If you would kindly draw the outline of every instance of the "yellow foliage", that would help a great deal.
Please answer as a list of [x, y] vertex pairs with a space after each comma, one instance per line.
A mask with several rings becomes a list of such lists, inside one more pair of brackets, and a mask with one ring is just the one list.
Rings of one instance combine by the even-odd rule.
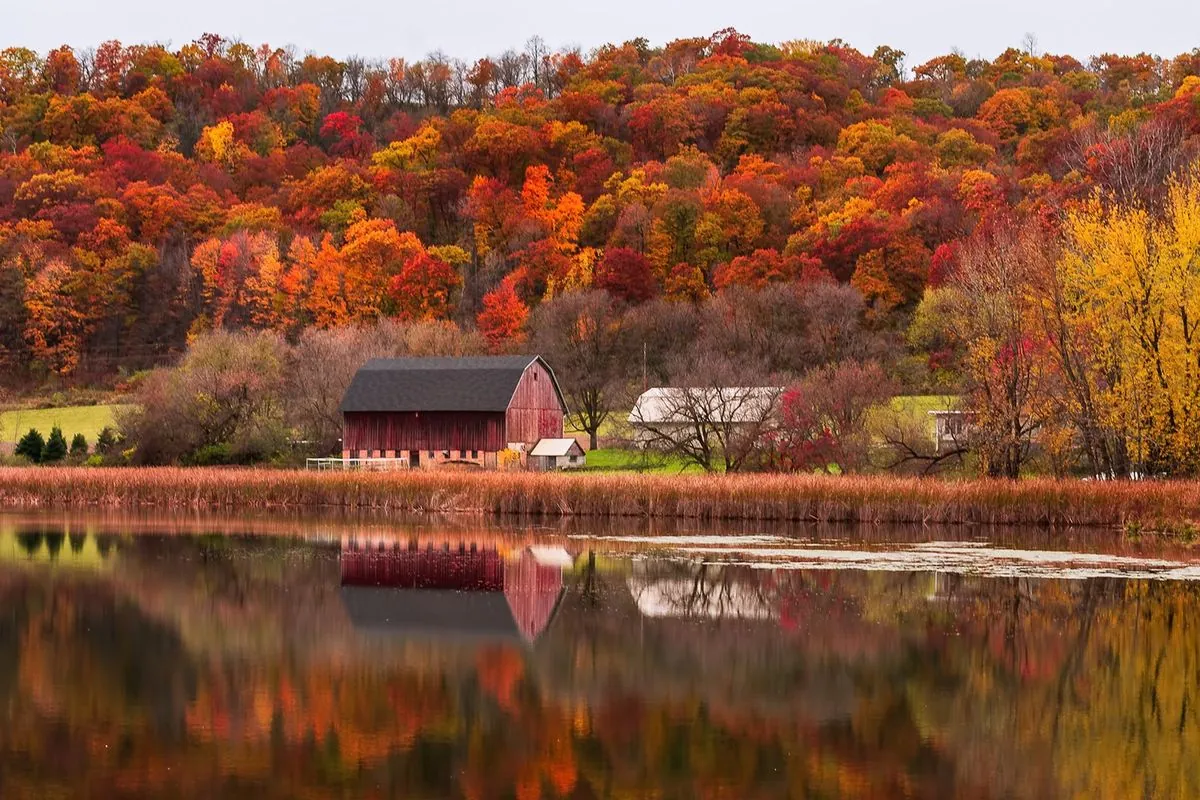
[[427, 124], [421, 127], [413, 136], [398, 142], [393, 142], [386, 148], [375, 153], [372, 158], [374, 166], [397, 170], [406, 170], [429, 169], [435, 165], [438, 149], [441, 143], [441, 133], [432, 125]]
[[1058, 268], [1070, 324], [1085, 334], [1106, 374], [1101, 396], [1107, 425], [1124, 432], [1136, 462], [1164, 462], [1190, 474], [1200, 470], [1200, 340], [1200, 258], [1200, 171], [1195, 170], [1184, 179], [1171, 182], [1163, 214], [1157, 218], [1138, 206], [1106, 205], [1099, 198], [1069, 215], [1066, 226], [1067, 246]]
[[570, 269], [566, 274], [560, 276], [553, 274], [549, 276], [544, 299], [549, 300], [556, 296], [586, 289], [591, 287], [593, 281], [595, 265], [599, 259], [599, 252], [594, 248], [583, 248], [571, 258]]
[[637, 168], [632, 170], [627, 178], [623, 178], [620, 174], [613, 174], [606, 183], [605, 188], [613, 194], [622, 206], [638, 201], [649, 208], [668, 191], [668, 187], [665, 183], [649, 181], [644, 169]]
[[197, 155], [203, 160], [220, 165], [228, 165], [232, 159], [235, 152], [234, 145], [234, 127], [228, 120], [224, 120], [217, 124], [204, 128], [196, 148]]
[[454, 267], [460, 267], [470, 262], [470, 255], [467, 250], [457, 245], [436, 245], [426, 248], [429, 253]]
[[1183, 81], [1173, 96], [1177, 99], [1191, 96], [1200, 92], [1200, 76], [1189, 75]]

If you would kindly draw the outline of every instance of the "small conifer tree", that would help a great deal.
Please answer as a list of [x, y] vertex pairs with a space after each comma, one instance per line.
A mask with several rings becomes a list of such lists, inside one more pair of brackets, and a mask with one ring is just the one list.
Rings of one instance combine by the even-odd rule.
[[95, 448], [95, 452], [104, 455], [112, 453], [116, 448], [118, 444], [118, 438], [113, 428], [109, 426], [105, 426], [98, 435]]
[[68, 446], [64, 435], [60, 427], [56, 425], [52, 429], [50, 436], [46, 440], [45, 445], [42, 451], [41, 459], [41, 463], [54, 463], [63, 460], [66, 456], [68, 452]]
[[76, 433], [72, 438], [69, 451], [72, 458], [82, 458], [87, 456], [89, 450], [89, 446], [86, 437], [81, 433]]
[[35, 429], [30, 429], [19, 441], [14, 451], [15, 455], [24, 457], [35, 464], [40, 462], [45, 445], [45, 440], [41, 433]]

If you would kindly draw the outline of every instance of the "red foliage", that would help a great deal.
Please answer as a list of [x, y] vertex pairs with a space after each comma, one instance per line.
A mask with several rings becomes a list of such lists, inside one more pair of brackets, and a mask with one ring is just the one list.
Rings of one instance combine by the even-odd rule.
[[452, 315], [456, 302], [456, 295], [462, 285], [462, 279], [454, 269], [444, 261], [427, 253], [420, 253], [409, 258], [398, 273], [389, 281], [388, 290], [398, 317], [409, 320], [426, 320], [447, 319]]
[[802, 255], [783, 255], [773, 249], [759, 249], [749, 256], [739, 256], [729, 263], [718, 266], [713, 275], [714, 286], [719, 290], [735, 285], [742, 285], [761, 289], [769, 283], [788, 282], [797, 282], [809, 284], [833, 278], [817, 259]]
[[822, 419], [818, 409], [809, 402], [802, 389], [792, 387], [781, 396], [780, 427], [768, 435], [764, 450], [767, 455], [767, 467], [773, 470], [785, 472], [802, 472], [817, 469], [824, 470], [834, 459], [839, 447], [837, 439], [827, 422]]
[[320, 130], [321, 137], [330, 143], [330, 152], [335, 155], [356, 158], [363, 158], [371, 152], [373, 145], [372, 137], [364, 131], [362, 119], [355, 115], [340, 111], [326, 116]]
[[525, 339], [525, 328], [529, 315], [529, 308], [518, 295], [514, 287], [514, 281], [506, 279], [495, 289], [485, 295], [482, 302], [483, 308], [477, 318], [478, 329], [484, 335], [493, 351], [502, 351], [506, 346], [519, 344]]
[[[910, 81], [896, 81], [894, 51], [868, 56], [840, 42], [781, 55], [732, 29], [654, 47], [639, 39], [581, 54], [547, 52], [517, 70], [504, 59], [482, 59], [464, 71], [442, 57], [364, 65], [313, 54], [289, 65], [286, 51], [250, 48], [209, 34], [178, 49], [104, 41], [88, 63], [66, 46], [40, 55], [15, 47], [0, 53], [0, 245], [23, 284], [49, 269], [64, 285], [62, 314], [96, 320], [95, 334], [74, 336], [66, 363], [118, 363], [109, 353], [169, 352], [185, 345], [188, 328], [208, 309], [188, 280], [196, 244], [246, 230], [271, 232], [273, 249], [258, 288], [268, 303], [308, 309], [302, 318], [283, 314], [246, 317], [248, 325], [331, 325], [392, 312], [413, 318], [450, 317], [461, 281], [453, 267], [430, 256], [410, 258], [409, 248], [439, 243], [463, 246], [471, 274], [498, 284], [479, 316], [495, 346], [520, 332], [520, 307], [540, 303], [551, 286], [584, 286], [596, 252], [593, 283], [625, 301], [641, 302], [661, 291], [670, 299], [697, 303], [714, 288], [835, 279], [856, 284], [880, 315], [908, 305], [952, 270], [958, 242], [1008, 216], [1053, 229], [1064, 210], [1100, 191], [1121, 189], [1154, 208], [1166, 176], [1195, 158], [1200, 123], [1200, 60], [1194, 53], [1167, 60], [1106, 54], [1084, 64], [1068, 56], [1007, 51], [988, 64], [945, 55], [919, 66]], [[365, 271], [340, 256], [350, 230], [365, 221], [391, 224], [407, 243], [393, 265]], [[5, 302], [17, 310], [2, 319], [0, 341], [41, 342], [19, 285]], [[313, 275], [294, 241], [318, 242], [331, 236], [319, 259], [328, 274], [287, 281], [286, 299], [275, 295], [278, 275]], [[99, 263], [125, 300], [102, 305], [85, 290]], [[129, 231], [119, 254], [92, 234], [109, 221]], [[402, 170], [375, 163], [378, 142], [399, 148], [382, 162], [412, 164]], [[9, 247], [37, 226], [37, 246]], [[23, 351], [15, 362], [32, 363], [40, 354]]]
[[933, 253], [930, 264], [928, 284], [931, 288], [936, 288], [944, 285], [956, 269], [960, 244], [956, 241], [942, 243]]
[[650, 263], [644, 255], [628, 248], [613, 247], [606, 250], [603, 259], [597, 267], [594, 279], [594, 285], [625, 301], [636, 303], [645, 301], [654, 296], [656, 289]]

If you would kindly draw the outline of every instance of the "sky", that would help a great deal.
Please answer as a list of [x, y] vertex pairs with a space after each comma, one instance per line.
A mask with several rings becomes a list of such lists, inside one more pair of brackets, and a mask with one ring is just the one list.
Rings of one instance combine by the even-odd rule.
[[1027, 32], [1035, 35], [1040, 51], [1085, 57], [1104, 52], [1131, 54], [1144, 51], [1170, 57], [1200, 47], [1200, 3], [1195, 0], [1015, 0], [923, 0], [919, 2], [864, 0], [533, 0], [356, 0], [345, 5], [327, 0], [205, 0], [195, 3], [160, 0], [0, 0], [0, 47], [25, 46], [42, 52], [65, 43], [79, 49], [113, 38], [126, 43], [162, 42], [177, 47], [208, 31], [252, 44], [291, 45], [323, 55], [418, 58], [436, 49], [466, 61], [520, 47], [531, 35], [540, 35], [550, 47], [581, 46], [585, 51], [597, 45], [643, 36], [656, 45], [681, 37], [701, 36], [731, 25], [757, 41], [840, 38], [868, 54], [881, 43], [906, 51], [910, 67], [957, 47], [968, 56], [992, 58], [1008, 46], [1020, 46]]

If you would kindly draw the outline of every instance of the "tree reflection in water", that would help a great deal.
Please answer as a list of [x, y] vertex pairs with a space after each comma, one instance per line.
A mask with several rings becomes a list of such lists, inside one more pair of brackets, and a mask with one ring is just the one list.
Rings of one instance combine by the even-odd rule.
[[178, 796], [633, 797], [1200, 797], [1194, 689], [1200, 657], [1200, 593], [1195, 584], [1107, 579], [1070, 581], [975, 577], [937, 573], [762, 569], [591, 550], [580, 552], [489, 537], [413, 536], [398, 543], [348, 537], [339, 544], [280, 538], [108, 536], [46, 527], [0, 534], [0, 796], [174, 794]]

